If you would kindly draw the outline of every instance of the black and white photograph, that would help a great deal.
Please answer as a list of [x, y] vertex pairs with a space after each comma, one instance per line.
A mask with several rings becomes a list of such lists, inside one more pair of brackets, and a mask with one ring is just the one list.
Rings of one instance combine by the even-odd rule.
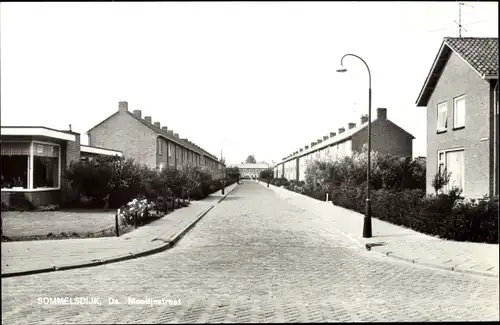
[[500, 321], [499, 214], [499, 165], [498, 2], [478, 1], [415, 2], [327, 1], [106, 1], [98, 2], [0, 2], [1, 292], [2, 324], [106, 324], [420, 322]]

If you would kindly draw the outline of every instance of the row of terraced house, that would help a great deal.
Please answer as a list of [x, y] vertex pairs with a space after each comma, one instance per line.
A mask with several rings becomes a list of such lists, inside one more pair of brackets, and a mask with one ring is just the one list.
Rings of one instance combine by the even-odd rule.
[[128, 112], [128, 102], [119, 102], [118, 110], [88, 131], [88, 145], [81, 145], [81, 135], [71, 130], [58, 130], [41, 126], [1, 126], [1, 199], [3, 204], [9, 205], [13, 197], [21, 195], [36, 205], [59, 204], [71, 198], [72, 192], [69, 184], [62, 176], [71, 163], [84, 159], [89, 160], [99, 156], [121, 156], [134, 159], [137, 163], [161, 169], [166, 166], [181, 167], [192, 165], [206, 167], [214, 179], [220, 179], [225, 172], [225, 165], [216, 157], [189, 140], [155, 122], [148, 116], [142, 118], [140, 109]]
[[[427, 122], [426, 189], [427, 193], [433, 193], [432, 178], [438, 172], [452, 172], [448, 189], [455, 186], [461, 188], [465, 197], [475, 198], [498, 195], [499, 191], [499, 162], [498, 141], [499, 137], [498, 54], [498, 38], [456, 38], [446, 37], [443, 41], [417, 99], [417, 107], [427, 107]], [[367, 117], [362, 116], [360, 126], [350, 122], [346, 131], [343, 127], [316, 140], [287, 156], [274, 166], [274, 176], [304, 181], [307, 162], [314, 160], [337, 159], [360, 151], [367, 140]], [[413, 136], [387, 119], [387, 109], [378, 107], [376, 119], [372, 122], [372, 150], [403, 157], [412, 157], [412, 144]]]

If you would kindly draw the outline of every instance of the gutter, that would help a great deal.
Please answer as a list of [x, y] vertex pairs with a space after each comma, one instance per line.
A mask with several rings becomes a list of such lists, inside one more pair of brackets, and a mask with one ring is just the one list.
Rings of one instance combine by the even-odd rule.
[[[498, 75], [489, 75], [483, 74], [482, 77], [485, 80], [496, 80], [494, 79], [498, 80]], [[495, 87], [498, 89], [498, 86]]]

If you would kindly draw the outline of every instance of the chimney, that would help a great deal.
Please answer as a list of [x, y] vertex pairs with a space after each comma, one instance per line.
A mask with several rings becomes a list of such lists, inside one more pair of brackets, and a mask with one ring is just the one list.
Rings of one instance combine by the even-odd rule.
[[169, 130], [167, 131], [168, 135], [173, 136], [174, 135], [173, 130]]
[[351, 129], [355, 128], [356, 127], [356, 123], [348, 123], [348, 128]]
[[140, 110], [134, 110], [133, 113], [133, 115], [139, 118], [142, 118], [142, 111]]
[[342, 127], [338, 129], [339, 134], [343, 133], [345, 130], [346, 129]]
[[323, 140], [326, 141], [328, 138], [328, 136], [323, 136]]
[[128, 103], [125, 101], [120, 101], [119, 104], [119, 112], [124, 112], [128, 111]]
[[146, 116], [145, 115], [144, 120], [150, 124], [152, 124], [152, 117], [150, 116]]
[[172, 134], [175, 136], [173, 137], [179, 138], [179, 134], [177, 133]]
[[305, 150], [309, 149], [309, 146], [306, 145], [304, 148]]
[[322, 141], [323, 140], [319, 139], [317, 140], [317, 144], [321, 143]]
[[160, 122], [154, 122], [154, 126], [158, 128], [161, 128], [161, 126]]
[[368, 122], [368, 116], [366, 115], [362, 115], [361, 117], [361, 121], [360, 119], [361, 123], [359, 124], [363, 124]]
[[377, 119], [386, 120], [387, 118], [387, 109], [385, 108], [377, 108]]
[[303, 152], [303, 148], [300, 148], [299, 151], [302, 152]]
[[162, 131], [167, 132], [168, 132], [168, 127], [167, 126], [163, 126], [161, 127]]
[[316, 143], [315, 142], [311, 142], [311, 148], [315, 146]]
[[335, 132], [334, 132], [330, 132], [330, 138], [331, 138], [337, 135], [336, 134]]

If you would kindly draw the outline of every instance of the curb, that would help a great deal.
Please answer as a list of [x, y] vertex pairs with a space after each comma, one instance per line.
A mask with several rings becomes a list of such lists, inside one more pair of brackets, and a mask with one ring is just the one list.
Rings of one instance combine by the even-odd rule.
[[429, 268], [460, 273], [493, 278], [499, 278], [499, 274], [494, 273], [485, 271], [478, 271], [459, 269], [455, 266], [447, 266], [439, 264], [427, 262], [420, 261], [416, 259], [409, 258], [396, 255], [391, 252], [381, 252], [373, 250], [374, 249], [368, 250], [367, 251], [373, 252], [383, 257], [388, 257], [397, 260], [405, 262], [410, 264], [414, 264], [427, 267]]
[[[190, 222], [184, 229], [170, 237], [168, 241], [164, 245], [140, 252], [124, 254], [102, 260], [94, 260], [77, 264], [65, 265], [59, 267], [55, 266], [49, 268], [45, 268], [23, 271], [4, 273], [1, 274], [1, 278], [5, 278], [14, 277], [59, 271], [69, 270], [89, 267], [93, 267], [108, 264], [115, 263], [138, 258], [143, 257], [162, 252], [174, 246], [188, 231], [194, 227], [199, 220], [200, 220], [217, 204], [224, 200], [237, 186], [236, 186], [228, 192], [214, 205], [210, 206], [196, 217], [194, 221]], [[158, 240], [157, 236], [154, 240]]]
[[201, 213], [194, 221], [189, 223], [184, 229], [170, 237], [168, 241], [168, 245], [172, 247], [192, 228], [196, 225], [196, 223], [204, 217], [211, 209], [215, 207], [215, 205], [211, 205], [211, 206]]
[[[399, 256], [395, 255], [391, 252], [386, 253], [367, 248], [367, 244], [355, 238], [349, 234], [339, 229], [340, 234], [341, 233], [354, 243], [360, 246], [360, 248], [365, 249], [368, 251], [373, 252], [381, 256], [385, 257], [389, 257], [397, 260], [402, 261], [413, 264], [424, 266], [430, 268], [461, 273], [487, 277], [492, 278], [500, 278], [499, 274], [485, 271], [478, 271], [462, 269], [455, 266], [449, 266], [443, 265], [427, 262], [422, 262], [417, 259], [413, 259]], [[287, 190], [270, 184], [269, 188], [273, 187], [274, 189]], [[314, 212], [310, 212], [314, 214]]]
[[407, 258], [395, 255], [390, 252], [385, 253], [377, 252], [379, 254], [399, 260], [414, 264], [415, 264], [431, 268], [443, 270], [447, 271], [451, 271], [465, 274], [469, 274], [482, 276], [494, 278], [498, 278], [499, 275], [491, 272], [483, 271], [478, 271], [459, 269], [455, 266], [447, 266], [439, 264], [427, 262], [421, 262], [416, 259]]
[[216, 204], [218, 204], [224, 200], [227, 196], [237, 188], [239, 184], [235, 183], [237, 185], [235, 186], [229, 191], [218, 201], [217, 202]]

